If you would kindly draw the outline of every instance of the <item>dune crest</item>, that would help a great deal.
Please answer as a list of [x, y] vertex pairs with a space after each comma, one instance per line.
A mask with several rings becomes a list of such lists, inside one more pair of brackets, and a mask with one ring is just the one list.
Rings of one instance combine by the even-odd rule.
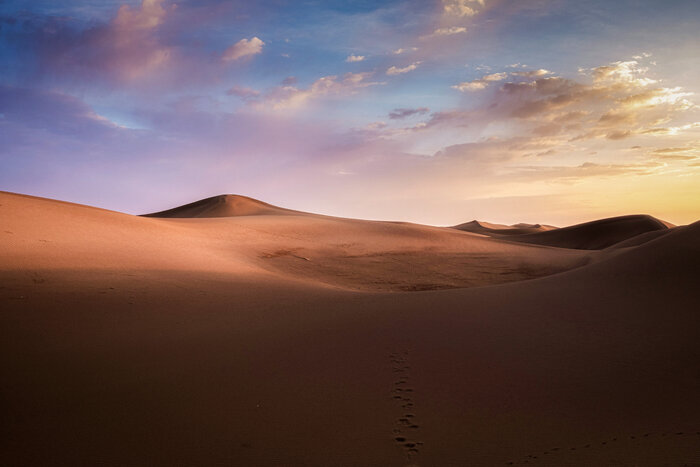
[[299, 212], [275, 206], [246, 196], [231, 194], [224, 194], [204, 199], [166, 210], [154, 213], [144, 214], [143, 217], [169, 218], [209, 218], [266, 215], [281, 215]]

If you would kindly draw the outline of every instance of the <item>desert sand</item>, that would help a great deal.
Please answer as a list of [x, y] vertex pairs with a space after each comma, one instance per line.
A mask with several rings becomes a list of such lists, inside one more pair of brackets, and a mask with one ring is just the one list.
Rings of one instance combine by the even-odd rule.
[[700, 465], [700, 223], [676, 227], [648, 216], [626, 216], [563, 228], [533, 224], [502, 226], [475, 221], [454, 228], [336, 218], [283, 209], [242, 196], [223, 195], [147, 216], [139, 216], [0, 191], [0, 352], [2, 416], [1, 466], [209, 466], [489, 466], [494, 465], [577, 466], [671, 466]]

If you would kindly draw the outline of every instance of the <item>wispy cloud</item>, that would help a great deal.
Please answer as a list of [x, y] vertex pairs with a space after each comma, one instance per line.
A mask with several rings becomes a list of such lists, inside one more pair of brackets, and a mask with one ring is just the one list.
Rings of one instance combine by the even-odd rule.
[[394, 120], [406, 118], [412, 116], [419, 115], [423, 115], [429, 112], [430, 109], [426, 107], [421, 107], [417, 108], [398, 108], [389, 113], [389, 118]]
[[255, 99], [251, 99], [252, 105], [259, 109], [270, 109], [279, 110], [296, 109], [302, 107], [311, 101], [326, 96], [345, 96], [357, 93], [360, 89], [381, 84], [381, 83], [368, 80], [373, 76], [373, 72], [364, 72], [360, 73], [347, 73], [341, 76], [334, 75], [321, 77], [315, 81], [307, 88], [299, 88], [288, 81], [265, 92]]
[[536, 70], [513, 72], [510, 73], [511, 76], [529, 78], [534, 78], [544, 76], [553, 73], [545, 69], [538, 69]]
[[423, 62], [419, 61], [416, 61], [404, 67], [390, 66], [386, 71], [386, 75], [395, 75], [407, 73], [413, 71], [418, 68], [418, 66]]
[[349, 55], [346, 59], [345, 61], [350, 63], [355, 62], [359, 62], [364, 61], [366, 57], [362, 55]]
[[226, 94], [236, 96], [244, 100], [254, 99], [260, 96], [260, 92], [254, 89], [247, 87], [234, 86], [227, 90]]
[[459, 83], [458, 85], [452, 86], [453, 88], [463, 92], [466, 91], [476, 91], [484, 89], [492, 82], [499, 81], [506, 79], [509, 73], [495, 73], [486, 75], [478, 79], [466, 82]]
[[410, 52], [414, 52], [418, 50], [418, 48], [416, 47], [411, 47], [407, 48], [400, 48], [393, 50], [392, 54], [398, 55]]
[[433, 32], [430, 36], [448, 36], [458, 34], [467, 33], [467, 27], [457, 26], [452, 26], [450, 27], [444, 27], [436, 29]]

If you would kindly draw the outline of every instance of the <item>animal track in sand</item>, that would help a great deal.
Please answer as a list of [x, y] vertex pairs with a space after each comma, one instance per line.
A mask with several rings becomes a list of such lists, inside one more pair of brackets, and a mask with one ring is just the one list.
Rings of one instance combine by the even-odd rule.
[[411, 368], [409, 358], [409, 350], [391, 353], [389, 356], [392, 367], [392, 371], [397, 377], [392, 386], [391, 397], [400, 407], [402, 415], [394, 420], [392, 431], [394, 441], [403, 451], [409, 461], [419, 454], [423, 442], [415, 440], [419, 433], [420, 426], [415, 422], [416, 415], [408, 410], [413, 409], [414, 405], [413, 394], [414, 390], [410, 385], [410, 372]]
[[[698, 442], [700, 442], [700, 431], [693, 432], [675, 431], [669, 431], [660, 433], [650, 432], [642, 434], [631, 435], [621, 438], [613, 438], [595, 443], [588, 443], [584, 445], [563, 448], [555, 447], [541, 453], [540, 455], [561, 454], [570, 453], [578, 449], [591, 450], [597, 447], [605, 448], [609, 445], [614, 445], [620, 439], [630, 441], [634, 443], [642, 442], [646, 439], [654, 437], [667, 437], [672, 438], [683, 437], [685, 438], [694, 437], [698, 438]], [[519, 461], [508, 461], [504, 465], [515, 465], [535, 463], [539, 460], [538, 455], [532, 454], [528, 454]]]

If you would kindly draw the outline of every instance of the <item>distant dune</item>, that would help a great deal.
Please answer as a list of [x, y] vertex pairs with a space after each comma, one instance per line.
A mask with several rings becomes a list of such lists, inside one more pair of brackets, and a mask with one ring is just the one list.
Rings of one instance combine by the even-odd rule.
[[653, 238], [657, 235], [639, 236], [650, 232], [665, 231], [676, 226], [647, 215], [630, 215], [599, 220], [562, 228], [547, 226], [524, 224], [519, 224], [512, 226], [505, 226], [477, 221], [473, 221], [453, 227], [457, 229], [496, 237], [501, 236], [511, 236], [510, 240], [519, 242], [563, 248], [587, 250], [600, 250], [637, 237], [636, 242], [641, 242], [647, 239]]
[[558, 247], [590, 250], [606, 248], [620, 242], [651, 231], [663, 231], [669, 229], [669, 224], [647, 215], [630, 215], [599, 220], [545, 232], [523, 235], [513, 239], [515, 241]]
[[700, 465], [700, 386], [697, 373], [700, 356], [700, 223], [672, 228], [649, 216], [625, 216], [562, 228], [525, 224], [509, 226], [472, 222], [454, 228], [337, 218], [286, 210], [244, 196], [222, 195], [143, 217], [0, 191], [0, 399], [3, 413], [0, 466], [117, 465], [393, 466], [504, 465], [591, 466], [626, 465]]
[[489, 223], [481, 221], [474, 220], [469, 222], [455, 226], [453, 228], [469, 232], [494, 236], [517, 235], [540, 232], [556, 229], [556, 227], [546, 225], [521, 223], [509, 226], [505, 225]]

